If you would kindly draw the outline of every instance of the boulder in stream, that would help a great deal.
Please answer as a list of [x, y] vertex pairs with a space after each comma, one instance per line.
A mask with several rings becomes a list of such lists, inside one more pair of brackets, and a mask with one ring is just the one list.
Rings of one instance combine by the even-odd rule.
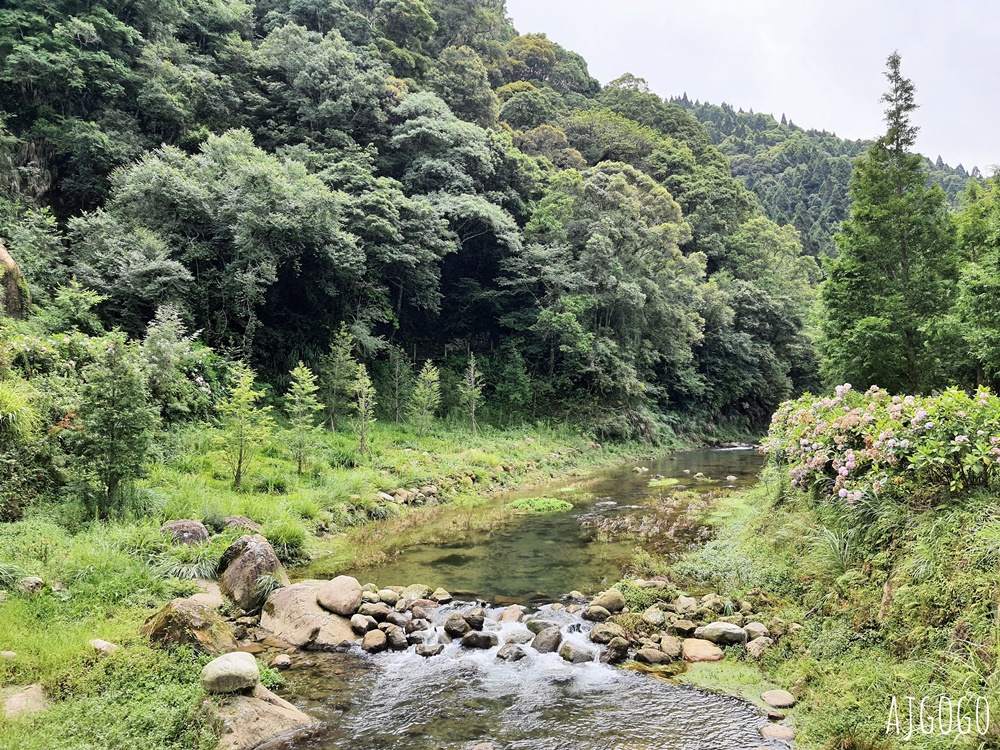
[[616, 588], [611, 588], [595, 597], [591, 602], [591, 607], [602, 607], [612, 613], [616, 613], [621, 611], [625, 608], [626, 604], [624, 596], [620, 590]]
[[495, 633], [479, 631], [471, 631], [462, 638], [461, 645], [464, 648], [477, 649], [489, 649], [498, 645], [499, 641], [498, 637]]
[[[362, 597], [363, 591], [361, 585], [355, 578], [348, 576], [338, 576], [333, 579], [322, 583], [316, 591], [317, 603], [328, 611], [344, 617], [350, 617], [356, 613], [362, 605]], [[371, 614], [366, 611], [361, 614]]]
[[540, 653], [552, 653], [557, 651], [562, 640], [561, 629], [559, 625], [554, 625], [539, 632], [535, 637], [531, 644], [534, 649]]
[[262, 608], [260, 623], [261, 629], [295, 647], [325, 651], [331, 651], [345, 641], [353, 642], [357, 640], [350, 621], [345, 617], [331, 613], [321, 607], [317, 600], [317, 590], [326, 582], [315, 580], [308, 580], [273, 591]]
[[611, 612], [607, 608], [597, 605], [591, 605], [584, 610], [582, 616], [586, 620], [596, 622], [604, 622], [611, 616]]
[[591, 641], [600, 644], [606, 644], [615, 638], [626, 638], [627, 634], [623, 627], [615, 623], [609, 622], [604, 622], [594, 626], [589, 635]]
[[527, 656], [527, 652], [519, 645], [511, 643], [507, 643], [497, 652], [497, 658], [504, 661], [512, 662], [521, 660]]
[[581, 644], [570, 641], [563, 644], [558, 653], [564, 660], [575, 664], [593, 661], [597, 656], [597, 652]]

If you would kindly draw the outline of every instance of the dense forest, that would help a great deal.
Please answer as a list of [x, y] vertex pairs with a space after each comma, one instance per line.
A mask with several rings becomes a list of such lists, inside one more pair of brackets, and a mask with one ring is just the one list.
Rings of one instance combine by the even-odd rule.
[[341, 324], [382, 388], [396, 346], [414, 366], [431, 359], [443, 368], [444, 410], [457, 403], [454, 386], [471, 352], [482, 362], [488, 420], [572, 419], [607, 437], [662, 435], [695, 427], [749, 429], [763, 424], [780, 400], [814, 383], [817, 361], [804, 324], [820, 268], [802, 253], [797, 231], [769, 220], [695, 117], [649, 92], [642, 80], [628, 75], [602, 88], [582, 58], [541, 34], [518, 35], [497, 1], [369, 0], [246, 3], [241, 0], [92, 3], [17, 0], [0, 11], [0, 233], [31, 294], [22, 304], [28, 322], [5, 347], [4, 361], [24, 376], [36, 364], [13, 352], [51, 335], [100, 336], [113, 329], [142, 340], [158, 310], [175, 310], [184, 328], [220, 357], [247, 360], [265, 380], [282, 387], [299, 359], [318, 371]]
[[[814, 256], [835, 255], [834, 236], [848, 215], [850, 205], [849, 184], [854, 162], [872, 146], [872, 141], [843, 139], [825, 130], [803, 129], [782, 114], [780, 122], [771, 115], [737, 110], [725, 103], [719, 106], [697, 101], [691, 102], [685, 94], [668, 100], [695, 115], [704, 125], [714, 144], [730, 161], [732, 174], [740, 179], [758, 197], [768, 218], [780, 224], [788, 224], [798, 229], [805, 252]], [[968, 173], [962, 164], [952, 169], [938, 156], [934, 162], [924, 158], [924, 165], [930, 181], [943, 189], [952, 206], [956, 207], [969, 179], [982, 177], [977, 166]]]

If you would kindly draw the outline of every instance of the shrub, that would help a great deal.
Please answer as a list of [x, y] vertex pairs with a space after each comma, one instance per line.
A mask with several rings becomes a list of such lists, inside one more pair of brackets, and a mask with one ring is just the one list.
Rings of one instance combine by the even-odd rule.
[[970, 394], [953, 388], [937, 396], [894, 396], [874, 386], [861, 395], [847, 384], [837, 387], [835, 397], [818, 399], [810, 395], [783, 404], [772, 418], [772, 426], [761, 448], [776, 463], [788, 466], [793, 485], [850, 506], [890, 500], [913, 503], [966, 492], [978, 486], [994, 486], [1000, 477], [1000, 400], [985, 388]]

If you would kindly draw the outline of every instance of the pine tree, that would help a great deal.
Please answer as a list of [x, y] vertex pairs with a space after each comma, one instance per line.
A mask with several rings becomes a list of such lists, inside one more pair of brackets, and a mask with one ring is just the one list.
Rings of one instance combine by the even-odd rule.
[[423, 438], [427, 429], [433, 420], [436, 411], [440, 403], [440, 381], [438, 369], [428, 360], [423, 366], [417, 378], [410, 403], [410, 413], [417, 426], [419, 438]]
[[481, 398], [483, 387], [482, 378], [474, 354], [470, 354], [469, 362], [459, 386], [459, 393], [460, 401], [468, 410], [473, 438], [477, 435], [476, 410]]
[[365, 365], [359, 365], [357, 369], [357, 375], [354, 388], [357, 400], [357, 432], [359, 443], [359, 453], [362, 458], [366, 457], [370, 449], [372, 427], [375, 421], [376, 394]]
[[388, 387], [389, 407], [393, 415], [394, 423], [399, 424], [403, 416], [409, 396], [413, 389], [413, 371], [409, 359], [403, 350], [398, 346], [393, 346], [389, 348], [388, 367]]
[[231, 385], [229, 392], [219, 406], [221, 421], [223, 448], [232, 472], [234, 488], [240, 489], [247, 470], [251, 466], [257, 450], [270, 435], [272, 426], [271, 406], [257, 406], [258, 401], [264, 394], [264, 390], [254, 390], [255, 372], [243, 362], [237, 362], [230, 373]]
[[957, 268], [955, 241], [944, 194], [938, 187], [928, 188], [922, 157], [911, 152], [918, 130], [909, 117], [916, 108], [913, 83], [901, 75], [899, 55], [894, 53], [888, 60], [889, 91], [884, 95], [886, 132], [856, 164], [851, 183], [852, 212], [836, 239], [840, 256], [830, 264], [828, 279], [822, 290], [824, 317], [822, 324], [825, 375], [832, 381], [849, 381], [864, 388], [875, 383], [895, 392], [923, 392], [943, 384], [937, 366], [944, 343], [939, 335], [953, 301]]
[[81, 415], [85, 445], [83, 453], [104, 488], [103, 496], [97, 501], [97, 516], [103, 519], [121, 508], [123, 491], [128, 484], [141, 476], [150, 450], [157, 421], [156, 409], [151, 406], [144, 373], [135, 346], [126, 343], [124, 335], [115, 334], [110, 339], [106, 350], [99, 361], [87, 367], [84, 373], [86, 381], [82, 392]]
[[331, 343], [329, 353], [322, 358], [319, 376], [320, 399], [325, 407], [329, 431], [336, 431], [337, 421], [350, 407], [351, 396], [357, 380], [359, 366], [352, 353], [354, 341], [343, 322]]
[[300, 476], [303, 472], [303, 467], [310, 437], [315, 429], [316, 414], [323, 408], [316, 396], [318, 390], [315, 374], [299, 360], [297, 367], [291, 371], [292, 381], [286, 399], [288, 416], [291, 422], [294, 440], [294, 453], [297, 463], [297, 471]]

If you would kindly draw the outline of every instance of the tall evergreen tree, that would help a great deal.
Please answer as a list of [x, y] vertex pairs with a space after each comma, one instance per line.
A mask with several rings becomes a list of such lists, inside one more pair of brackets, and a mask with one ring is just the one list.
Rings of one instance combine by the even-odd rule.
[[888, 60], [889, 91], [884, 95], [886, 132], [856, 163], [851, 182], [852, 210], [837, 239], [839, 257], [829, 264], [829, 275], [821, 293], [824, 313], [822, 324], [825, 375], [832, 381], [848, 381], [864, 387], [875, 383], [892, 391], [923, 392], [943, 384], [944, 373], [941, 363], [946, 348], [944, 320], [953, 303], [958, 262], [954, 230], [947, 212], [945, 196], [939, 187], [929, 187], [921, 156], [911, 152], [918, 130], [910, 118], [916, 107], [913, 83], [901, 75], [899, 54], [893, 53]]

